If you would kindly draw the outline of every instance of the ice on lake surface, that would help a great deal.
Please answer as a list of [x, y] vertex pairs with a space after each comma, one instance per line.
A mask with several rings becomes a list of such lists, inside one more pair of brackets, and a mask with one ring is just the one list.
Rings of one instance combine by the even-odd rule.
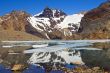
[[34, 64], [39, 63], [58, 63], [56, 62], [63, 63], [67, 63], [84, 64], [83, 60], [82, 62], [81, 54], [81, 50], [94, 50], [101, 51], [102, 49], [96, 47], [92, 47], [94, 43], [103, 43], [110, 42], [110, 40], [106, 39], [102, 40], [67, 40], [69, 41], [63, 40], [50, 40], [34, 41], [1, 41], [6, 44], [4, 45], [6, 46], [10, 46], [10, 45], [15, 47], [18, 46], [29, 46], [33, 47], [29, 49], [24, 51], [25, 54], [31, 54], [33, 55], [29, 58], [28, 63]]
[[[49, 40], [35, 41], [1, 41], [4, 43], [8, 43], [8, 45], [3, 45], [3, 47], [7, 47], [8, 49], [8, 46], [12, 46], [10, 47], [15, 46], [33, 46], [31, 47], [36, 46], [36, 48], [34, 47], [36, 49], [32, 49], [24, 51], [24, 53], [28, 53], [41, 52], [52, 52], [62, 50], [66, 48], [70, 48], [78, 50], [76, 49], [81, 50], [81, 49], [92, 50], [100, 50], [97, 48], [92, 48], [88, 47], [90, 48], [87, 47], [92, 45], [94, 44], [92, 43], [103, 42], [110, 42], [110, 40], [106, 39], [102, 40], [67, 40], [69, 41], [63, 40]], [[37, 47], [37, 46], [41, 46], [42, 47]], [[44, 46], [47, 45], [48, 44], [48, 46]]]
[[73, 46], [78, 46], [83, 45], [87, 46], [85, 45], [91, 45], [91, 44], [99, 42], [100, 43], [106, 42], [110, 42], [110, 40], [108, 39], [105, 39], [101, 40], [46, 40], [32, 41], [2, 41], [2, 43], [6, 44], [2, 46], [6, 47], [5, 46], [8, 48], [9, 46], [13, 47], [11, 46], [31, 46], [36, 45], [49, 44], [58, 45], [62, 45], [63, 44], [65, 46], [64, 44], [68, 44], [66, 45], [71, 44], [69, 45], [73, 44]]

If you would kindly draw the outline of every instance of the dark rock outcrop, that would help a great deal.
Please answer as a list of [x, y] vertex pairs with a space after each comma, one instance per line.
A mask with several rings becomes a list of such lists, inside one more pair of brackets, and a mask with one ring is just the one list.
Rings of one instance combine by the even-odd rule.
[[57, 17], [64, 16], [65, 15], [66, 17], [66, 13], [65, 13], [60, 10], [54, 10], [54, 12], [51, 8], [47, 7], [43, 10], [42, 14], [41, 14], [38, 16], [35, 17], [47, 17], [48, 18], [53, 17]]
[[82, 33], [85, 37], [86, 35], [89, 36], [84, 38], [86, 38], [90, 39], [88, 38], [93, 39], [99, 39], [110, 38], [110, 2], [108, 1], [104, 3], [103, 3], [98, 7], [94, 9], [92, 9], [92, 10], [87, 12], [82, 19], [80, 29], [81, 35]]

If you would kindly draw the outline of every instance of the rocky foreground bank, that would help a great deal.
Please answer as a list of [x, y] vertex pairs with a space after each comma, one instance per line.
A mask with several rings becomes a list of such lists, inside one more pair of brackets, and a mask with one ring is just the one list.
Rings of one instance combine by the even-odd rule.
[[9, 69], [11, 68], [6, 68], [2, 65], [0, 65], [0, 73], [108, 73], [110, 72], [101, 68], [97, 67], [90, 68], [86, 66], [71, 65], [67, 64], [69, 65], [64, 66], [66, 67], [56, 66], [55, 68], [51, 66], [45, 66], [45, 68], [39, 67], [41, 66], [34, 65], [30, 65], [27, 67], [26, 68], [22, 66], [18, 65], [17, 67], [17, 65], [12, 69], [16, 69], [15, 70]]

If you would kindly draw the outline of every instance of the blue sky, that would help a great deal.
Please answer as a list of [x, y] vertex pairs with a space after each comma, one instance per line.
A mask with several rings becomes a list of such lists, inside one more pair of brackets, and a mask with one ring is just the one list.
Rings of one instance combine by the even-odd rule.
[[40, 12], [47, 6], [51, 8], [61, 9], [63, 11], [68, 14], [72, 14], [77, 13], [81, 11], [84, 11], [92, 9], [96, 7], [101, 4], [101, 3], [107, 1], [105, 0], [0, 0], [0, 16], [10, 12], [13, 10], [22, 10], [27, 12], [33, 15]]

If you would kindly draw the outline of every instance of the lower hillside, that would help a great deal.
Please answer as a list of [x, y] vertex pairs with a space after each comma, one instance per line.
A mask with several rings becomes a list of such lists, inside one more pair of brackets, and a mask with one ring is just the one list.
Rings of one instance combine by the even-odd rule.
[[17, 40], [21, 41], [24, 40], [22, 41], [27, 40], [25, 41], [32, 40], [40, 40], [41, 38], [27, 33], [25, 32], [17, 31], [13, 31], [3, 30], [1, 31], [0, 32], [0, 41], [9, 40], [14, 40], [12, 41], [16, 40], [17, 42]]

